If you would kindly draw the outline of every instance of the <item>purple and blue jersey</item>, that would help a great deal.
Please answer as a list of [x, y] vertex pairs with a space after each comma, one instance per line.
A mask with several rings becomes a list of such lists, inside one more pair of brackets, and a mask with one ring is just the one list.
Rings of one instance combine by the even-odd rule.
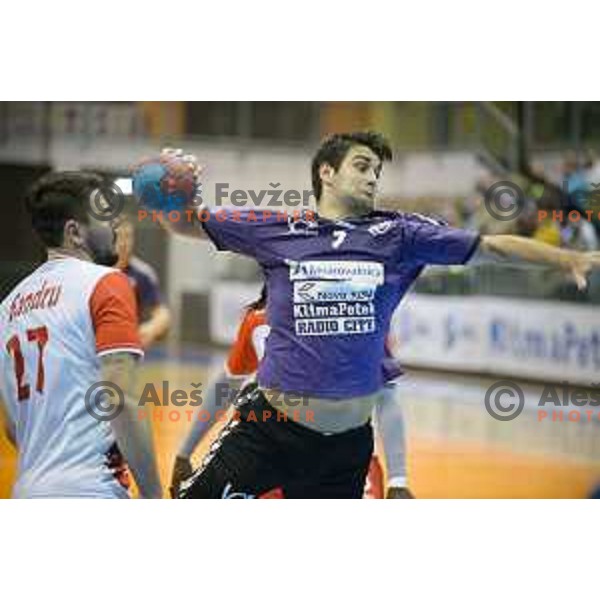
[[427, 264], [464, 264], [478, 247], [479, 235], [474, 232], [453, 228], [421, 215], [390, 212], [373, 212], [366, 216], [333, 221], [309, 214], [299, 219], [281, 217], [282, 213], [260, 210], [240, 210], [221, 208], [200, 218], [205, 231], [219, 250], [228, 250], [255, 258], [263, 268], [268, 291], [267, 319], [271, 327], [264, 358], [258, 370], [258, 382], [262, 387], [326, 398], [341, 399], [374, 393], [384, 385], [383, 365], [385, 354], [385, 340], [393, 312], [412, 284]]
[[155, 271], [149, 264], [134, 256], [130, 259], [129, 263], [123, 270], [133, 288], [136, 300], [138, 323], [141, 323], [148, 318], [151, 310], [162, 303], [159, 281]]

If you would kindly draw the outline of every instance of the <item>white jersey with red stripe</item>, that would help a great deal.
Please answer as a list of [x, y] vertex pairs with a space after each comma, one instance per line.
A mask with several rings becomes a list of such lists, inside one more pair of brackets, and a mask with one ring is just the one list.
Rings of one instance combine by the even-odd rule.
[[126, 278], [121, 272], [74, 258], [67, 257], [47, 261], [18, 285], [0, 305], [0, 393], [4, 398], [9, 418], [14, 425], [19, 456], [17, 477], [12, 497], [128, 497], [120, 455], [109, 423], [97, 420], [86, 410], [85, 399], [87, 390], [102, 379], [99, 355], [122, 350], [142, 355], [137, 332], [134, 297]]

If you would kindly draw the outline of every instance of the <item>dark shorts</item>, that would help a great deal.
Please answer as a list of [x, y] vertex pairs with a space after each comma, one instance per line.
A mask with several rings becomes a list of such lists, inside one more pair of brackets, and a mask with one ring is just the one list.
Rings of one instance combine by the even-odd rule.
[[269, 498], [362, 498], [365, 481], [373, 448], [373, 435], [370, 423], [343, 433], [326, 435], [307, 428], [276, 411], [255, 385], [243, 391], [236, 403], [236, 417], [225, 427], [212, 445], [201, 466], [192, 477], [182, 484], [178, 495], [180, 499], [203, 498], [225, 498], [234, 499]]

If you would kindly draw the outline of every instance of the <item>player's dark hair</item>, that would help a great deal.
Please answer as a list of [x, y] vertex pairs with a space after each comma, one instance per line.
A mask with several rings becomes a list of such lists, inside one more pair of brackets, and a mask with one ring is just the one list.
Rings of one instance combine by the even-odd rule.
[[266, 284], [263, 284], [259, 297], [254, 301], [245, 306], [247, 311], [256, 310], [261, 310], [265, 308], [267, 303], [267, 288]]
[[63, 232], [65, 223], [71, 219], [85, 223], [89, 223], [88, 204], [92, 192], [102, 186], [103, 180], [98, 174], [87, 172], [57, 172], [43, 176], [31, 187], [26, 197], [26, 205], [31, 217], [32, 226], [47, 247], [59, 247], [63, 242]]
[[359, 132], [335, 134], [328, 136], [322, 143], [315, 155], [312, 162], [311, 171], [313, 191], [318, 204], [322, 191], [322, 184], [319, 172], [321, 164], [328, 164], [337, 171], [351, 147], [358, 145], [362, 145], [371, 149], [379, 158], [383, 162], [392, 160], [392, 151], [388, 142], [384, 136], [376, 132], [368, 131], [366, 132]]

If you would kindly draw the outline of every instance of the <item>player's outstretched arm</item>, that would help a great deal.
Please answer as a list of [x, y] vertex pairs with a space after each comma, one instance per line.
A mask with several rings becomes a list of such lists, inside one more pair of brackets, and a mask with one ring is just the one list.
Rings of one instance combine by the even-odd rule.
[[193, 471], [191, 463], [191, 456], [217, 419], [221, 415], [228, 409], [232, 398], [232, 392], [236, 386], [235, 379], [228, 376], [224, 368], [211, 378], [203, 394], [203, 401], [193, 416], [191, 428], [180, 446], [175, 459], [171, 483], [171, 494], [175, 496], [182, 481], [190, 477]]
[[[135, 383], [136, 365], [137, 358], [133, 354], [126, 352], [116, 352], [100, 357], [103, 380], [115, 384], [123, 393], [123, 407], [121, 411], [110, 423], [119, 448], [130, 468], [137, 484], [142, 498], [162, 498], [162, 491], [154, 451], [152, 439], [151, 425], [146, 419], [138, 420], [137, 406], [133, 396], [133, 387]], [[114, 396], [112, 401], [119, 401]]]
[[587, 277], [591, 269], [600, 266], [600, 252], [593, 252], [583, 253], [571, 250], [558, 248], [541, 242], [514, 235], [483, 235], [479, 246], [482, 251], [496, 254], [505, 257], [517, 257], [527, 261], [556, 266], [572, 277], [579, 289], [584, 289], [587, 285]]
[[0, 393], [0, 419], [3, 423], [6, 436], [12, 445], [16, 447], [16, 438], [15, 425], [10, 418], [8, 412], [5, 407], [3, 398]]

